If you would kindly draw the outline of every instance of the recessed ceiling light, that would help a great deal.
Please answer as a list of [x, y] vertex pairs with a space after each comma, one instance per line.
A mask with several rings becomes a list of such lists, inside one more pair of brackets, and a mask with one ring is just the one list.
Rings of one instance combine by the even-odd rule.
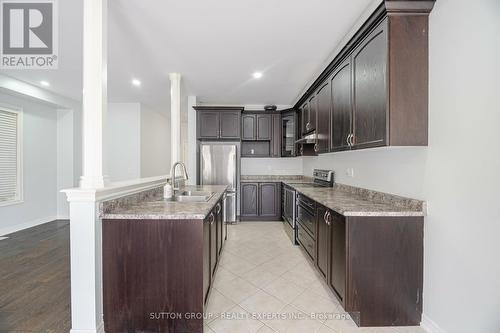
[[40, 83], [41, 85], [46, 87], [50, 86], [50, 83], [47, 81], [40, 81]]
[[132, 84], [135, 86], [141, 86], [141, 81], [137, 79], [132, 79]]
[[252, 74], [253, 78], [258, 79], [262, 78], [263, 75], [262, 72], [255, 72]]

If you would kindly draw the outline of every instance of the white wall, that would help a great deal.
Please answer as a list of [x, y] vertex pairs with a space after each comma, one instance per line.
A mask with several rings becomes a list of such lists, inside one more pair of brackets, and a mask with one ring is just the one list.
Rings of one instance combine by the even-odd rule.
[[303, 173], [302, 157], [297, 157], [293, 158], [241, 158], [241, 175], [302, 175]]
[[104, 139], [105, 153], [104, 161], [105, 173], [111, 182], [141, 178], [141, 107], [139, 103], [109, 103], [106, 118], [104, 133]]
[[57, 165], [57, 110], [53, 107], [38, 103], [32, 100], [10, 95], [0, 92], [0, 103], [22, 108], [23, 112], [23, 188], [24, 202], [19, 204], [0, 207], [0, 235], [5, 234], [41, 223], [50, 221], [56, 218], [57, 210], [57, 179], [56, 175]]
[[162, 113], [154, 111], [142, 104], [141, 109], [141, 177], [149, 177], [169, 174], [171, 165], [170, 158], [170, 153], [171, 149], [170, 142], [170, 119], [166, 112]]
[[[330, 154], [304, 159], [304, 171], [307, 175], [313, 167], [328, 167], [336, 170], [338, 182], [425, 199], [428, 203], [428, 216], [425, 222], [424, 301], [424, 325], [432, 332], [465, 333], [475, 332], [488, 333], [500, 332], [500, 262], [498, 258], [500, 251], [500, 207], [499, 203], [500, 173], [499, 132], [500, 111], [500, 2], [496, 0], [483, 0], [472, 3], [466, 0], [438, 0], [430, 17], [430, 57], [429, 146], [425, 148], [394, 148]], [[346, 168], [354, 168], [354, 179], [345, 174]]]

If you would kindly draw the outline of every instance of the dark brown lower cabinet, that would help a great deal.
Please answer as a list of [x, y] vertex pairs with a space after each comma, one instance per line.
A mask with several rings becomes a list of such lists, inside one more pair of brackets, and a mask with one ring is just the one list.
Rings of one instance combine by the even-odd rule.
[[211, 247], [210, 238], [210, 218], [206, 218], [203, 222], [203, 268], [202, 272], [203, 276], [203, 300], [205, 304], [208, 299], [211, 277], [211, 267], [210, 263], [211, 259], [210, 251]]
[[[103, 236], [103, 299], [105, 332], [110, 333], [133, 332], [182, 332], [203, 333], [203, 314], [213, 281], [213, 274], [216, 270], [219, 258], [217, 251], [220, 237], [218, 232], [223, 225], [220, 200], [204, 220], [124, 220], [104, 219], [102, 224]], [[165, 314], [196, 314], [196, 316], [182, 316], [178, 318]]]
[[276, 218], [280, 212], [280, 202], [279, 198], [280, 192], [280, 183], [259, 183], [259, 216], [262, 217]]
[[258, 217], [258, 183], [241, 183], [241, 194], [240, 217]]
[[341, 215], [316, 203], [316, 232], [313, 236], [300, 218], [300, 199], [297, 205], [298, 212], [298, 242], [304, 251], [314, 262], [318, 271], [322, 275], [334, 294], [358, 326], [409, 326], [420, 325], [422, 310], [423, 254], [423, 217], [354, 217]]
[[281, 219], [281, 183], [277, 182], [249, 183], [242, 182], [241, 187], [241, 199], [240, 220], [264, 220], [273, 221]]
[[326, 279], [328, 275], [329, 262], [329, 253], [330, 249], [329, 247], [330, 237], [328, 221], [326, 217], [328, 210], [322, 206], [317, 207], [316, 238], [316, 265], [318, 269], [322, 276]]
[[215, 273], [217, 261], [218, 253], [217, 231], [217, 224], [218, 226], [216, 213], [214, 210], [209, 217], [210, 219], [209, 224], [210, 222], [210, 260], [211, 274], [212, 278]]
[[345, 297], [346, 273], [346, 220], [343, 216], [332, 211], [328, 211], [330, 215], [327, 216], [328, 225], [325, 231], [328, 233], [329, 239], [327, 248], [328, 254], [328, 268], [327, 281], [329, 285], [337, 295], [342, 302]]

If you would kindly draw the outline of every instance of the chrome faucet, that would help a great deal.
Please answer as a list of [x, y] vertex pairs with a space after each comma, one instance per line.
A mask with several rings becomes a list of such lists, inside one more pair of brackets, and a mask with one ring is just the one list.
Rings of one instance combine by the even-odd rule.
[[180, 187], [176, 186], [176, 167], [179, 165], [181, 165], [183, 169], [184, 175], [183, 181], [184, 180], [189, 180], [185, 164], [183, 162], [179, 161], [173, 164], [171, 172], [172, 180], [172, 187], [173, 191], [179, 190], [179, 188]]

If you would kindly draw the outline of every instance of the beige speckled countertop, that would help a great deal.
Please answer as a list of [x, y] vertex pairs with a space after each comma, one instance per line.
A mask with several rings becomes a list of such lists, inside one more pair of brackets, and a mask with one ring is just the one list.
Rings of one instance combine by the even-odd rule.
[[228, 186], [186, 186], [181, 189], [183, 190], [216, 192], [207, 202], [176, 202], [163, 199], [162, 195], [163, 191], [160, 191], [160, 194], [141, 202], [113, 207], [106, 209], [101, 215], [101, 219], [147, 219], [196, 220], [198, 219], [203, 220], [210, 212], [222, 196]]
[[312, 179], [308, 177], [292, 176], [247, 176], [241, 176], [241, 182], [281, 182], [293, 188], [298, 192], [331, 209], [344, 216], [425, 216], [426, 212], [425, 207], [425, 202], [419, 200], [407, 198], [391, 194], [359, 188], [341, 184], [336, 184], [332, 187], [313, 187], [302, 184], [312, 182]]

